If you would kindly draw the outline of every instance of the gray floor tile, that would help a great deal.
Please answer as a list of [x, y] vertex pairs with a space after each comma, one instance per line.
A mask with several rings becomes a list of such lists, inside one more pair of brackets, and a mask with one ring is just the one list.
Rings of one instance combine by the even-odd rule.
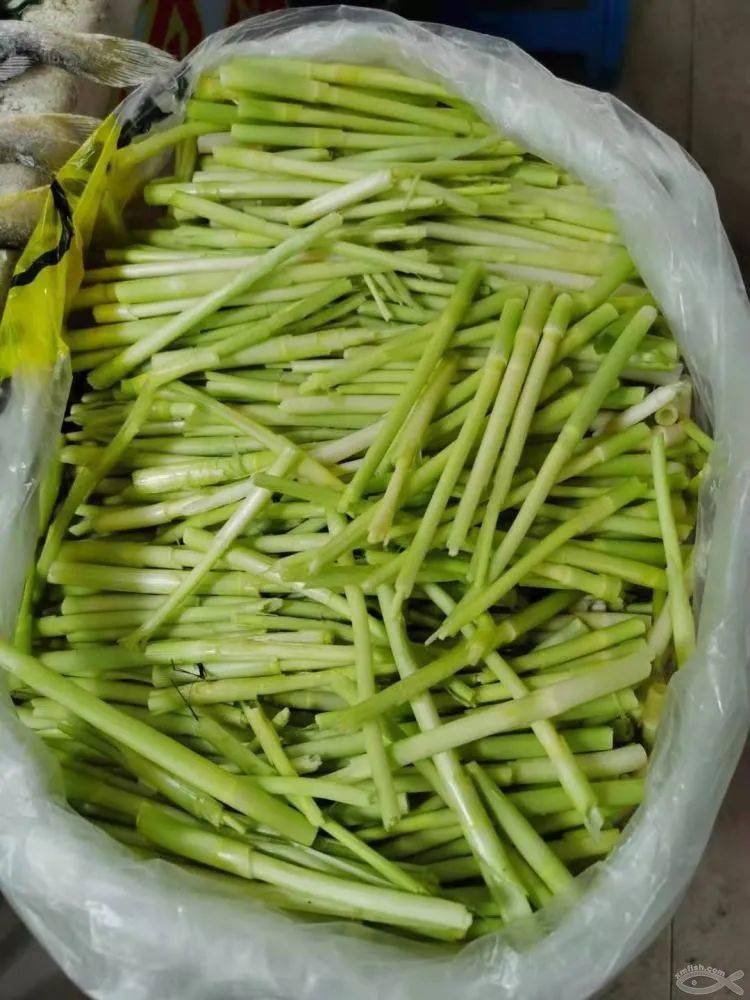
[[596, 1000], [670, 1000], [671, 988], [670, 958], [671, 954], [671, 927], [667, 926], [646, 951], [634, 962], [608, 987], [598, 994]]
[[629, 39], [618, 96], [685, 146], [690, 144], [690, 107], [693, 0], [632, 0]]
[[[730, 787], [702, 862], [673, 921], [673, 974], [689, 964], [701, 964], [724, 970], [728, 975], [741, 968], [745, 973], [744, 991], [750, 995], [750, 747], [749, 743]], [[675, 986], [672, 1000], [678, 1000], [686, 995]]]
[[716, 188], [723, 219], [742, 264], [750, 265], [750, 185], [747, 180], [750, 169], [750, 63], [750, 7], [745, 0], [696, 0], [692, 110], [691, 147], [694, 156], [709, 176]]

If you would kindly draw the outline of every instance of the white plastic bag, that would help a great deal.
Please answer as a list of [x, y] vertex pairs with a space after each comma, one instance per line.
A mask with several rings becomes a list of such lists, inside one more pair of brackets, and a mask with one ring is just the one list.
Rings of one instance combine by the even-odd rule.
[[[135, 91], [117, 112], [136, 132], [178, 120], [189, 82], [232, 52], [382, 64], [444, 83], [472, 103], [484, 117], [527, 148], [574, 171], [617, 215], [632, 256], [675, 331], [719, 442], [702, 497], [698, 554], [700, 621], [697, 653], [670, 685], [666, 714], [648, 779], [646, 797], [610, 858], [582, 876], [581, 895], [572, 905], [539, 914], [524, 939], [493, 934], [456, 950], [405, 942], [385, 933], [335, 922], [302, 922], [228, 895], [161, 861], [140, 862], [64, 805], [50, 755], [15, 719], [6, 696], [0, 704], [0, 883], [19, 913], [76, 982], [93, 997], [122, 1000], [328, 999], [449, 1000], [586, 998], [625, 966], [650, 940], [677, 904], [702, 853], [749, 725], [747, 600], [750, 541], [750, 314], [738, 271], [719, 219], [711, 186], [679, 146], [611, 97], [559, 81], [508, 42], [462, 31], [407, 23], [396, 16], [350, 8], [329, 8], [259, 17], [207, 39], [172, 76]], [[34, 543], [36, 485], [62, 407], [66, 382], [64, 361], [48, 367], [45, 377], [16, 370], [0, 425], [2, 492], [0, 499], [0, 627], [9, 631]]]

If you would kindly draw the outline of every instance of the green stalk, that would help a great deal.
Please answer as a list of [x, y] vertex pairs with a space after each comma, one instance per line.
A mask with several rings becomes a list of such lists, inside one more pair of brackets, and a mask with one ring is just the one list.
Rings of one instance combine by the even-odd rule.
[[[649, 676], [651, 666], [648, 651], [641, 651], [603, 666], [593, 666], [580, 671], [573, 677], [564, 679], [512, 701], [464, 712], [462, 716], [443, 723], [438, 729], [409, 736], [392, 744], [388, 750], [394, 763], [402, 767], [425, 759], [443, 751], [460, 747], [489, 735], [525, 728], [537, 722], [557, 716], [566, 717], [567, 713], [578, 710], [579, 705], [589, 712], [589, 707], [604, 696], [625, 690]], [[366, 760], [363, 768], [361, 764], [336, 773], [338, 780], [359, 780], [366, 772]], [[569, 807], [568, 794], [561, 789], [561, 798], [557, 800], [554, 811]]]
[[6, 643], [0, 643], [0, 663], [6, 670], [41, 694], [58, 702], [111, 739], [139, 753], [148, 760], [228, 805], [257, 822], [266, 824], [299, 843], [311, 844], [315, 836], [315, 829], [290, 809], [258, 789], [250, 789], [238, 778], [170, 738], [107, 704], [74, 683], [60, 676], [34, 658], [18, 653]]
[[132, 475], [134, 499], [145, 502], [155, 496], [188, 490], [193, 491], [249, 476], [261, 469], [268, 468], [270, 453], [263, 450], [229, 457], [202, 458], [191, 461], [185, 459], [184, 463], [141, 467], [134, 470]]
[[371, 522], [368, 534], [368, 543], [373, 544], [386, 541], [396, 514], [399, 509], [405, 485], [434, 413], [447, 390], [455, 371], [455, 363], [449, 359], [439, 362], [421, 396], [415, 405], [409, 420], [408, 432], [396, 440], [393, 453], [393, 470], [383, 497]]
[[230, 125], [237, 120], [238, 112], [236, 107], [216, 101], [191, 98], [187, 101], [185, 110], [187, 119], [222, 125]]
[[292, 209], [288, 213], [287, 218], [290, 225], [295, 226], [307, 224], [333, 211], [337, 212], [371, 198], [389, 189], [393, 183], [393, 174], [389, 169], [375, 171], [349, 183], [339, 186], [336, 190], [323, 194]]
[[456, 822], [455, 814], [451, 808], [440, 808], [441, 803], [439, 799], [436, 808], [421, 812], [416, 810], [401, 819], [388, 830], [381, 826], [375, 826], [359, 829], [359, 837], [366, 841], [378, 841], [424, 830], [430, 830], [454, 826]]
[[634, 266], [626, 250], [623, 249], [616, 254], [609, 265], [593, 285], [584, 292], [576, 293], [574, 297], [574, 315], [579, 316], [589, 313], [608, 299], [618, 289], [621, 284], [629, 279], [634, 274]]
[[[569, 323], [571, 311], [571, 297], [564, 293], [557, 298], [542, 329], [542, 336], [527, 372], [507, 434], [505, 444], [496, 467], [491, 491], [472, 563], [472, 577], [477, 585], [486, 579], [490, 556], [491, 532], [510, 490], [513, 477], [517, 469], [532, 422], [541, 391], [559, 344]], [[468, 529], [468, 523], [464, 521], [459, 527]], [[522, 323], [519, 333], [519, 340], [524, 327]], [[453, 548], [458, 548], [454, 537]], [[449, 536], [449, 551], [451, 543]]]
[[262, 774], [268, 775], [273, 773], [273, 768], [253, 751], [247, 744], [242, 742], [212, 715], [202, 709], [193, 725], [195, 734], [202, 738], [217, 751], [219, 756], [223, 757], [238, 767], [241, 773], [252, 776]]
[[546, 217], [589, 227], [606, 232], [618, 233], [617, 221], [609, 210], [600, 208], [590, 198], [570, 197], [564, 190], [550, 191], [542, 191], [537, 188], [517, 186], [512, 192], [512, 201], [520, 203], [532, 203], [532, 207], [542, 208]]
[[300, 78], [295, 74], [286, 74], [275, 70], [234, 63], [220, 67], [222, 85], [255, 93], [304, 101], [308, 103], [323, 104], [393, 119], [412, 122], [452, 133], [472, 134], [474, 125], [461, 114], [452, 110], [434, 109], [375, 95], [349, 87], [342, 87], [323, 82]]
[[296, 159], [282, 154], [265, 152], [260, 150], [234, 146], [222, 146], [216, 148], [213, 153], [215, 160], [219, 163], [234, 167], [240, 167], [263, 174], [268, 173], [278, 177], [279, 174], [294, 177], [345, 184], [360, 178], [362, 171], [343, 167], [335, 163], [325, 162], [312, 162]]
[[[542, 743], [535, 734], [514, 734], [507, 736], [488, 737], [468, 746], [467, 751], [472, 758], [483, 761], [501, 761], [544, 757], [546, 752]], [[573, 753], [577, 753], [609, 750], [613, 748], [613, 731], [608, 725], [564, 730], [560, 735]]]
[[226, 821], [234, 825], [230, 815], [225, 813], [220, 803], [214, 797], [184, 781], [135, 752], [127, 748], [120, 748], [119, 755], [126, 768], [169, 801], [189, 814], [218, 828]]
[[[124, 640], [124, 645], [134, 647], [145, 643], [158, 628], [178, 611], [235, 540], [258, 515], [270, 501], [271, 495], [269, 490], [251, 484], [246, 496], [213, 539], [209, 549], [162, 604], [152, 612], [144, 622]], [[298, 449], [294, 448], [283, 451], [268, 471], [273, 475], [282, 475], [292, 469], [299, 457]]]
[[216, 130], [214, 124], [203, 121], [191, 121], [154, 133], [117, 151], [114, 158], [113, 167], [122, 177], [130, 173], [136, 165], [165, 150], [180, 143], [185, 139], [207, 134]]
[[660, 434], [654, 433], [651, 440], [651, 456], [659, 522], [666, 558], [666, 571], [669, 585], [668, 598], [676, 656], [678, 666], [682, 666], [695, 650], [695, 628], [692, 611], [684, 579], [684, 570], [680, 545], [667, 478], [667, 470], [664, 441]]
[[385, 322], [389, 322], [392, 318], [392, 313], [384, 301], [373, 278], [369, 275], [365, 275], [364, 280], [367, 287], [382, 318]]
[[[630, 479], [603, 496], [576, 511], [574, 515], [549, 533], [488, 586], [482, 590], [469, 592], [432, 638], [446, 638], [455, 634], [463, 625], [467, 624], [502, 598], [539, 563], [551, 556], [565, 542], [579, 534], [585, 534], [615, 511], [643, 494], [646, 488], [642, 480]], [[510, 534], [510, 530], [501, 544], [501, 549]]]
[[167, 664], [174, 662], [190, 662], [196, 659], [207, 664], [224, 661], [242, 662], [244, 657], [250, 659], [266, 656], [283, 660], [308, 660], [311, 670], [315, 664], [339, 664], [350, 665], [354, 660], [352, 646], [327, 642], [301, 642], [297, 633], [266, 633], [251, 641], [248, 636], [240, 632], [226, 634], [222, 633], [197, 640], [155, 640], [145, 647], [143, 655], [148, 663]]
[[605, 303], [587, 314], [570, 327], [558, 347], [556, 358], [558, 362], [573, 355], [605, 328], [611, 328], [615, 325], [613, 321], [618, 319], [617, 309], [609, 303]]
[[546, 669], [617, 645], [628, 640], [642, 636], [646, 630], [646, 625], [641, 619], [633, 618], [555, 644], [535, 649], [512, 660], [513, 667], [521, 672]]
[[620, 831], [615, 828], [603, 830], [597, 838], [593, 838], [584, 832], [572, 831], [558, 840], [550, 841], [551, 848], [562, 861], [569, 861], [587, 860], [593, 857], [603, 857], [611, 852], [619, 839]]
[[[363, 700], [373, 695], [376, 691], [374, 674], [372, 642], [369, 629], [367, 608], [361, 588], [352, 583], [344, 588], [345, 597], [349, 605], [354, 633], [354, 645], [357, 700]], [[401, 813], [385, 748], [384, 732], [378, 720], [363, 725], [363, 732], [366, 752], [370, 762], [370, 769], [380, 805], [382, 823], [387, 830], [398, 821]], [[343, 528], [343, 517], [332, 512], [329, 516], [329, 528], [332, 533]], [[351, 559], [346, 557], [345, 564], [351, 564]]]
[[46, 578], [52, 564], [56, 558], [68, 528], [79, 507], [84, 504], [97, 485], [118, 462], [122, 454], [136, 435], [148, 415], [153, 399], [153, 390], [147, 389], [135, 403], [118, 430], [96, 461], [90, 465], [79, 469], [66, 497], [48, 528], [43, 547], [37, 563], [37, 572], [41, 578]]
[[701, 447], [706, 454], [711, 454], [714, 447], [714, 440], [706, 433], [691, 419], [683, 419], [681, 423], [687, 435]]
[[151, 526], [168, 523], [176, 519], [212, 510], [225, 504], [244, 499], [252, 481], [241, 480], [222, 486], [194, 491], [185, 495], [176, 494], [177, 499], [129, 507], [124, 505], [94, 509], [89, 511], [88, 524], [89, 530], [99, 534], [145, 528]]
[[622, 239], [617, 235], [574, 224], [551, 219], [544, 219], [533, 223], [534, 228], [543, 231], [548, 238], [552, 235], [567, 237], [588, 242], [593, 241], [609, 244], [620, 244]]
[[[247, 256], [224, 256], [212, 261], [199, 260], [197, 270], [191, 260], [170, 265], [173, 273], [154, 277], [132, 278], [84, 288], [76, 296], [72, 306], [77, 309], [91, 307], [96, 321], [102, 323], [158, 317], [179, 312], [200, 304], [200, 296], [219, 290], [238, 272], [255, 267], [263, 254]], [[231, 322], [237, 307], [295, 300], [322, 287], [322, 282], [375, 270], [372, 264], [368, 267], [357, 261], [304, 261], [300, 263], [287, 264], [279, 268], [278, 272], [262, 279], [262, 289], [237, 295], [232, 301], [231, 309], [220, 315], [212, 315], [200, 323], [200, 328], [211, 329]], [[184, 341], [195, 340], [195, 332], [185, 331]], [[217, 270], [217, 263], [224, 265]]]
[[[531, 912], [528, 903], [501, 842], [494, 831], [478, 796], [455, 754], [450, 751], [433, 756], [433, 760], [448, 797], [448, 803], [455, 813], [468, 843], [477, 859], [482, 875], [505, 916], [510, 919]], [[382, 587], [378, 594], [392, 650], [402, 679], [414, 677], [418, 672], [405, 632], [401, 615], [395, 605], [393, 591], [388, 587]], [[440, 728], [440, 720], [431, 697], [426, 691], [412, 699], [412, 709], [422, 732], [433, 732]]]
[[230, 229], [267, 237], [275, 242], [289, 237], [291, 233], [290, 227], [265, 220], [246, 212], [238, 210], [208, 199], [199, 197], [178, 190], [169, 192], [165, 200], [171, 206]]
[[570, 603], [570, 592], [561, 592], [541, 600], [504, 619], [489, 635], [486, 627], [426, 665], [349, 709], [322, 714], [317, 717], [316, 722], [321, 729], [333, 728], [339, 730], [354, 729], [368, 719], [377, 717], [388, 712], [428, 691], [433, 687], [447, 680], [489, 649], [512, 641], [538, 625]]
[[[580, 544], [568, 543], [560, 547], [555, 554], [558, 561], [571, 567], [577, 567], [597, 573], [610, 575], [636, 585], [652, 589], [667, 590], [666, 577], [663, 570], [644, 562], [605, 552], [600, 552], [585, 548]], [[529, 539], [519, 547], [519, 552], [525, 552], [534, 542]]]
[[671, 403], [681, 391], [683, 387], [681, 383], [673, 383], [669, 385], [659, 387], [647, 395], [644, 399], [629, 407], [607, 421], [602, 430], [607, 433], [630, 426], [646, 419], [653, 414], [659, 414], [666, 405]]
[[[573, 735], [574, 730], [562, 737], [549, 719], [532, 722], [533, 736], [546, 754], [561, 785], [565, 790], [572, 804], [577, 808], [588, 828], [595, 831], [601, 828], [602, 818], [588, 779], [577, 764], [573, 751], [574, 747], [570, 739]], [[494, 650], [484, 656], [485, 663], [492, 673], [507, 689], [513, 699], [525, 698], [529, 693], [529, 687], [516, 673], [513, 667]], [[451, 597], [439, 587], [430, 586], [427, 593], [444, 613], [450, 613], [455, 604]], [[470, 639], [475, 631], [474, 626], [466, 625], [463, 629], [463, 634]], [[495, 744], [501, 737], [494, 737]]]
[[491, 400], [496, 393], [511, 352], [512, 331], [500, 321], [488, 352], [480, 381], [459, 434], [451, 447], [450, 455], [437, 483], [411, 543], [408, 548], [395, 584], [396, 601], [399, 605], [411, 594], [420, 568], [432, 544], [439, 523], [470, 452], [481, 430], [483, 419]]
[[435, 329], [397, 402], [386, 417], [376, 438], [368, 449], [361, 464], [345, 490], [340, 503], [340, 510], [347, 511], [363, 495], [372, 476], [407, 417], [430, 375], [446, 349], [462, 316], [468, 308], [472, 297], [481, 279], [481, 268], [477, 266], [468, 266], [456, 286], [448, 305], [435, 325]]
[[72, 766], [64, 766], [62, 770], [63, 786], [67, 800], [101, 807], [107, 811], [117, 813], [132, 820], [136, 817], [141, 806], [149, 801], [144, 794], [139, 795], [113, 784], [108, 784], [96, 777]]
[[[621, 409], [624, 413], [631, 412], [633, 417], [621, 423], [615, 419], [610, 419], [609, 414], [605, 412], [596, 416], [592, 425], [597, 432], [600, 428], [610, 433], [637, 422], [639, 417], [646, 418], [651, 414], [641, 410], [646, 391], [644, 387], [618, 387], [610, 392], [604, 399], [602, 405], [605, 410]], [[537, 436], [557, 433], [561, 428], [565, 419], [572, 413], [583, 394], [584, 389], [580, 387], [560, 396], [535, 415], [530, 428], [530, 433]]]
[[[270, 674], [259, 676], [247, 676], [248, 670], [243, 676], [211, 681], [198, 681], [178, 686], [154, 689], [148, 696], [148, 709], [156, 715], [201, 705], [220, 706], [239, 700], [246, 700], [291, 692], [299, 692], [317, 688], [329, 688], [331, 684], [329, 673], [350, 668], [323, 664], [323, 668], [307, 673], [303, 671], [286, 675]], [[268, 654], [260, 651], [256, 655], [264, 657], [264, 662], [268, 661]]]
[[510, 840], [536, 873], [540, 876], [551, 891], [556, 894], [564, 892], [570, 888], [573, 882], [573, 877], [528, 820], [491, 780], [477, 763], [469, 763], [467, 769], [476, 783], [495, 818]]
[[[353, 287], [351, 281], [346, 278], [337, 278], [284, 307], [275, 309], [270, 315], [256, 323], [248, 326], [244, 322], [251, 308], [232, 310], [230, 315], [231, 323], [227, 322], [220, 325], [223, 332], [211, 337], [211, 346], [221, 358], [232, 355], [248, 348], [264, 342], [285, 327], [295, 325], [300, 321], [309, 317], [319, 315], [322, 309]], [[215, 329], [219, 328], [218, 318], [213, 325]], [[207, 340], [204, 333], [202, 340]]]
[[[490, 415], [459, 506], [460, 525], [468, 529], [481, 496], [492, 475], [498, 456], [501, 452], [514, 411], [546, 318], [549, 312], [552, 292], [550, 286], [542, 285], [534, 289], [528, 299], [517, 329], [510, 358]], [[489, 553], [485, 559], [484, 551], [491, 539], [490, 518], [485, 514], [487, 526], [483, 523], [473, 562], [472, 573], [475, 579], [483, 578], [483, 564], [488, 561]], [[503, 311], [509, 310], [508, 320], [509, 326], [515, 327], [518, 304], [509, 305]]]
[[353, 381], [358, 377], [383, 367], [392, 361], [418, 354], [425, 336], [425, 329], [429, 335], [433, 329], [431, 323], [421, 329], [408, 329], [401, 334], [397, 334], [383, 343], [370, 348], [367, 353], [357, 357], [348, 358], [322, 371], [312, 373], [300, 386], [299, 393], [322, 393], [339, 385]]
[[[434, 332], [434, 320], [419, 328], [408, 329], [381, 345], [370, 349], [358, 357], [348, 358], [322, 372], [315, 372], [300, 387], [301, 392], [322, 392], [393, 362], [418, 355], [422, 345]], [[524, 298], [525, 286], [517, 284], [507, 284], [502, 290], [478, 302], [467, 311], [460, 322], [464, 325], [485, 319], [500, 311], [503, 305], [512, 298]], [[474, 342], [468, 338], [478, 331], [491, 335], [492, 323], [474, 330], [464, 329], [454, 336], [454, 343]]]
[[243, 119], [284, 122], [307, 125], [314, 125], [386, 135], [406, 135], [410, 137], [414, 134], [421, 133], [426, 135], [435, 134], [428, 128], [411, 123], [353, 114], [284, 101], [269, 101], [243, 96], [238, 99], [239, 117]]
[[385, 857], [351, 831], [332, 819], [326, 818], [322, 829], [347, 851], [353, 854], [389, 883], [409, 893], [421, 895], [431, 895], [431, 890], [422, 881], [393, 861]]
[[[647, 763], [647, 753], [640, 744], [629, 744], [609, 751], [586, 753], [576, 755], [576, 763], [588, 778], [609, 778], [640, 771]], [[510, 767], [510, 776], [505, 769], [495, 780], [511, 785], [545, 784], [556, 780], [556, 772], [550, 760], [540, 758], [533, 760], [524, 760], [513, 762], [509, 765], [501, 765], [501, 769]], [[494, 776], [493, 767], [485, 768], [488, 773]]]
[[523, 504], [493, 559], [491, 570], [493, 577], [497, 577], [507, 565], [537, 514], [541, 506], [565, 464], [570, 458], [607, 394], [613, 387], [620, 373], [656, 318], [656, 310], [644, 306], [624, 330], [601, 364], [593, 379], [587, 385], [583, 396], [568, 419], [547, 456]]
[[[261, 576], [270, 584], [281, 582], [281, 578], [273, 569], [273, 563], [268, 557], [248, 548], [237, 546], [231, 546], [224, 555], [227, 564], [242, 573]], [[285, 589], [303, 596], [329, 609], [345, 618], [349, 618], [349, 606], [345, 599], [325, 588], [302, 583], [290, 582]], [[213, 536], [208, 532], [193, 528], [185, 528], [184, 539], [186, 544], [200, 551], [206, 551], [211, 544]], [[376, 640], [382, 642], [385, 637], [385, 633], [382, 624], [369, 615], [368, 619], [370, 632]]]
[[548, 588], [557, 586], [567, 589], [576, 589], [611, 603], [620, 601], [622, 593], [622, 583], [617, 579], [556, 563], [541, 561], [533, 571], [524, 576], [523, 585], [528, 586]]
[[299, 468], [300, 472], [314, 483], [340, 490], [341, 486], [340, 480], [329, 469], [313, 456], [303, 452], [284, 436], [268, 428], [244, 412], [214, 399], [205, 392], [185, 383], [181, 382], [171, 387], [171, 391], [191, 401], [223, 422], [235, 427], [275, 453], [279, 456], [291, 448], [301, 454]]
[[[37, 634], [44, 637], [61, 636], [76, 631], [101, 628], [107, 625], [114, 627], [139, 624], [149, 615], [149, 607], [130, 606], [115, 610], [103, 610], [64, 614], [59, 616], [47, 615], [37, 619]], [[238, 611], [253, 615], [264, 610], [272, 610], [280, 605], [280, 601], [273, 602], [263, 599], [256, 601], [249, 601], [242, 605], [229, 607], [215, 606], [192, 606], [192, 601], [174, 618], [177, 624], [229, 622]]]
[[[604, 809], [615, 807], [637, 806], [643, 800], [645, 781], [634, 777], [633, 779], [619, 779], [594, 782], [592, 786], [600, 806]], [[543, 789], [532, 789], [509, 793], [509, 799], [526, 815], [532, 817], [547, 817], [567, 809], [564, 792], [557, 788], [547, 788]]]
[[[183, 224], [172, 229], [152, 229], [139, 231], [139, 238], [150, 247], [161, 247], [175, 255], [181, 251], [185, 253], [194, 249], [196, 253], [204, 253], [208, 250], [224, 251], [238, 249], [263, 249], [276, 242], [270, 238], [257, 233], [225, 228]], [[187, 193], [201, 193], [202, 187], [195, 185], [183, 185]], [[230, 257], [224, 254], [216, 258], [217, 262], [229, 262]], [[157, 188], [155, 197], [160, 196]], [[247, 182], [243, 187], [248, 188]]]
[[644, 743], [651, 751], [655, 744], [664, 707], [667, 691], [667, 685], [662, 682], [655, 680], [649, 684], [643, 706], [642, 729]]
[[112, 360], [89, 373], [89, 382], [94, 388], [101, 389], [111, 386], [129, 372], [238, 296], [244, 293], [274, 271], [280, 264], [314, 244], [342, 223], [341, 216], [333, 214], [318, 221], [303, 231], [290, 236], [276, 247], [261, 256], [252, 267], [234, 276], [162, 326], [137, 342], [128, 346]]
[[[274, 72], [281, 71], [285, 73], [299, 74], [307, 78], [358, 87], [401, 92], [408, 95], [421, 95], [431, 97], [441, 101], [447, 98], [448, 94], [440, 84], [405, 75], [393, 70], [378, 67], [326, 62], [321, 62], [274, 57], [264, 59], [255, 57], [252, 62], [253, 68], [266, 68]], [[476, 117], [472, 114], [466, 117]]]
[[319, 908], [325, 913], [332, 912], [352, 918], [410, 928], [429, 937], [447, 940], [462, 939], [471, 924], [471, 916], [464, 906], [454, 902], [361, 883], [302, 868], [268, 856], [237, 840], [219, 835], [184, 823], [162, 808], [146, 803], [140, 807], [137, 819], [137, 829], [153, 843], [170, 852], [247, 879], [257, 879], [304, 895], [313, 909]]
[[459, 838], [463, 840], [461, 827], [457, 822], [450, 826], [441, 828], [429, 829], [408, 833], [390, 840], [380, 848], [391, 859], [410, 859], [423, 851], [454, 841]]
[[243, 704], [241, 707], [243, 714], [259, 743], [267, 760], [279, 775], [288, 779], [294, 779], [295, 783], [290, 790], [289, 785], [277, 789], [281, 794], [288, 795], [293, 804], [301, 811], [312, 825], [319, 827], [323, 824], [323, 815], [315, 800], [306, 795], [297, 794], [297, 771], [286, 755], [275, 727], [268, 719], [262, 707]]

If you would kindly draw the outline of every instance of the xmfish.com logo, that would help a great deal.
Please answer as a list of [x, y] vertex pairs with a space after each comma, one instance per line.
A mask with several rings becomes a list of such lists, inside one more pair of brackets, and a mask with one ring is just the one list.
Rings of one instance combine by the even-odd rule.
[[738, 970], [729, 975], [723, 970], [698, 964], [689, 964], [675, 974], [675, 983], [678, 989], [687, 994], [701, 996], [712, 994], [724, 989], [740, 997], [744, 996], [744, 990], [738, 983], [744, 976], [744, 970]]

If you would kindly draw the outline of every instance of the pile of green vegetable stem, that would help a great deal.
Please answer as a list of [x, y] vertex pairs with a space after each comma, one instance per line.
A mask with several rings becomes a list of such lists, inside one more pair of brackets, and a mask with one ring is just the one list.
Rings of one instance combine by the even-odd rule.
[[162, 214], [116, 246], [95, 248], [66, 332], [74, 368], [88, 382], [70, 406], [58, 463], [42, 487], [42, 546], [26, 591], [15, 644], [0, 647], [21, 719], [55, 752], [71, 806], [140, 856], [167, 858], [273, 907], [324, 918], [346, 917], [428, 938], [458, 940], [496, 930], [573, 891], [575, 875], [609, 853], [639, 801], [668, 678], [694, 648], [690, 560], [698, 494], [712, 442], [691, 418], [691, 386], [668, 326], [621, 243], [615, 219], [576, 178], [501, 135], [443, 87], [382, 68], [242, 57], [197, 79], [184, 121], [118, 150], [112, 172], [129, 181], [174, 153], [172, 173], [146, 182], [143, 197]]

